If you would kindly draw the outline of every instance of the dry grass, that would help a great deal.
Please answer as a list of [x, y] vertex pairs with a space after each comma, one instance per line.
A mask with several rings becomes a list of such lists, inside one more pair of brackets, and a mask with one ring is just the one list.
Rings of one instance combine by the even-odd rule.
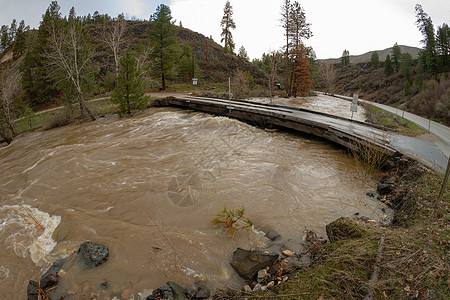
[[351, 154], [354, 158], [359, 169], [362, 170], [365, 176], [373, 176], [381, 171], [386, 164], [389, 158], [384, 149], [374, 144], [370, 144], [369, 142], [362, 141], [356, 144], [357, 150], [352, 150]]
[[[314, 257], [314, 263], [311, 268], [298, 271], [294, 279], [270, 291], [245, 297], [252, 298], [302, 299], [363, 299], [373, 286], [374, 299], [450, 299], [450, 261], [447, 256], [450, 251], [450, 184], [448, 184], [443, 200], [436, 208], [434, 204], [443, 176], [425, 170], [421, 165], [405, 161], [390, 175], [397, 183], [399, 191], [390, 195], [392, 203], [398, 207], [396, 213], [401, 216], [402, 222], [390, 228], [379, 227], [373, 224], [354, 221], [357, 225], [365, 228], [363, 237], [330, 243], [319, 247]], [[379, 241], [381, 235], [386, 235], [382, 251], [378, 279], [374, 285], [370, 286], [370, 277], [374, 271]], [[399, 205], [403, 199], [409, 203], [405, 206]]]

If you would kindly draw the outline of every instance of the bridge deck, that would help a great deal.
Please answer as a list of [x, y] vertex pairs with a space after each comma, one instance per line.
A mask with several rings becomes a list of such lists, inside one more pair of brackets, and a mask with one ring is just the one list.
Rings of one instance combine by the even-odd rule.
[[169, 97], [158, 101], [155, 106], [172, 106], [195, 110], [238, 119], [242, 121], [264, 127], [283, 127], [314, 135], [332, 141], [350, 149], [357, 150], [361, 144], [376, 145], [386, 153], [390, 155], [400, 155], [397, 151], [389, 145], [388, 134], [384, 131], [369, 124], [357, 121], [353, 121], [339, 117], [298, 108], [284, 106], [265, 104], [234, 100], [227, 100], [203, 97], [185, 96], [179, 96], [175, 97]]

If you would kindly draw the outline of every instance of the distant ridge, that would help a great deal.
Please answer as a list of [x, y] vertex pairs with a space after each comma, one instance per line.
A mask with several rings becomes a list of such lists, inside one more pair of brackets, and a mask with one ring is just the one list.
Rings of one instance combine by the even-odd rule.
[[[392, 47], [389, 48], [383, 50], [379, 50], [371, 51], [361, 55], [350, 55], [350, 63], [355, 64], [359, 63], [370, 62], [371, 57], [373, 52], [378, 52], [379, 57], [381, 62], [385, 60], [387, 55], [390, 54], [392, 55]], [[421, 49], [416, 47], [412, 47], [403, 45], [399, 45], [400, 48], [402, 53], [407, 53], [411, 54], [413, 58], [417, 58], [418, 54]], [[319, 59], [318, 61], [320, 62], [332, 64], [336, 64], [341, 62], [341, 58], [332, 58], [328, 59]]]

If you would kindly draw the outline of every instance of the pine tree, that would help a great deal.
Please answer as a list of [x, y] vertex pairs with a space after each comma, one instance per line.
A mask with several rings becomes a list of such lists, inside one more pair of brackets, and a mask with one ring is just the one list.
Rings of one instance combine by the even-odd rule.
[[449, 27], [445, 22], [442, 26], [438, 27], [436, 37], [437, 47], [437, 51], [440, 56], [441, 67], [444, 72], [446, 65], [447, 67], [450, 62], [449, 56], [450, 54], [450, 29]]
[[402, 53], [402, 58], [400, 66], [400, 70], [402, 74], [405, 78], [405, 80], [410, 81], [411, 79], [412, 74], [411, 69], [413, 59], [410, 53], [405, 53], [403, 55]]
[[399, 71], [401, 62], [402, 55], [401, 50], [397, 43], [394, 44], [392, 51], [392, 62], [395, 73], [396, 73]]
[[388, 54], [385, 61], [384, 66], [384, 72], [386, 76], [389, 76], [393, 74], [394, 72], [393, 66], [392, 65], [391, 56]]
[[281, 8], [281, 23], [284, 30], [284, 35], [286, 39], [285, 50], [285, 84], [286, 94], [290, 97], [291, 90], [289, 77], [291, 72], [291, 67], [289, 59], [290, 49], [290, 38], [292, 30], [292, 25], [290, 16], [291, 14], [291, 5], [290, 0], [284, 0], [284, 4]]
[[377, 69], [379, 66], [380, 61], [379, 60], [379, 56], [377, 52], [375, 51], [374, 51], [371, 56], [371, 64], [374, 69]]
[[310, 28], [311, 24], [306, 22], [306, 18], [305, 11], [296, 0], [290, 7], [290, 11], [289, 16], [291, 29], [289, 34], [290, 40], [291, 48], [295, 49], [299, 49], [302, 44], [302, 38], [307, 39], [313, 36]]
[[166, 79], [171, 76], [173, 76], [173, 71], [176, 59], [178, 55], [178, 45], [176, 37], [177, 31], [177, 27], [172, 22], [172, 18], [170, 8], [163, 4], [158, 6], [156, 12], [151, 17], [152, 25], [151, 23], [151, 28], [148, 32], [150, 44], [153, 46], [153, 50], [150, 56], [154, 64], [154, 67], [152, 73], [154, 77], [160, 77], [161, 79], [162, 90], [166, 90]]
[[11, 46], [14, 42], [16, 38], [17, 30], [17, 23], [16, 19], [13, 19], [11, 25], [10, 24], [9, 35], [9, 43]]
[[224, 13], [223, 17], [221, 21], [222, 32], [221, 35], [222, 37], [221, 42], [224, 42], [224, 52], [229, 53], [234, 53], [235, 46], [231, 32], [231, 30], [236, 28], [235, 22], [234, 21], [232, 17], [233, 15], [233, 9], [229, 1], [227, 1], [224, 8]]
[[238, 56], [239, 57], [248, 61], [249, 59], [247, 52], [244, 47], [245, 46], [241, 46], [239, 49]]
[[132, 51], [127, 51], [124, 56], [120, 60], [120, 68], [117, 86], [113, 92], [112, 97], [112, 101], [119, 104], [120, 115], [131, 114], [135, 110], [141, 110], [145, 109], [147, 97], [144, 96], [145, 90], [142, 81], [139, 77], [139, 71], [136, 60]]
[[284, 0], [281, 10], [281, 24], [284, 30], [284, 36], [286, 37], [285, 52], [285, 70], [286, 74], [285, 86], [287, 95], [290, 96], [291, 92], [291, 83], [293, 79], [293, 73], [292, 64], [290, 60], [290, 55], [295, 58], [295, 54], [303, 45], [302, 39], [309, 39], [312, 35], [310, 28], [310, 24], [306, 22], [306, 16], [304, 10], [298, 2], [291, 3], [290, 0]]
[[0, 31], [0, 53], [1, 53], [7, 49], [10, 45], [9, 36], [9, 30], [8, 26], [4, 25], [2, 25]]
[[178, 68], [179, 68], [179, 78], [183, 81], [187, 82], [198, 75], [198, 72], [199, 68], [195, 58], [192, 53], [192, 49], [190, 45], [187, 43], [185, 43], [182, 50], [182, 56], [181, 56]]
[[415, 8], [416, 12], [416, 24], [423, 36], [423, 40], [420, 41], [425, 47], [426, 65], [428, 70], [436, 74], [437, 70], [436, 55], [436, 41], [434, 31], [434, 27], [431, 18], [428, 14], [424, 12], [422, 6], [418, 3]]
[[294, 55], [295, 55], [294, 62], [293, 77], [294, 75], [293, 86], [293, 94], [295, 98], [298, 95], [302, 97], [307, 96], [310, 90], [312, 82], [311, 78], [311, 74], [308, 65], [308, 58], [306, 54], [306, 50], [302, 45], [299, 50], [295, 50]]
[[343, 52], [341, 59], [341, 64], [344, 65], [348, 65], [350, 64], [350, 60], [349, 51], [345, 49]]
[[26, 97], [32, 107], [37, 107], [54, 103], [57, 95], [59, 93], [56, 87], [56, 83], [54, 79], [50, 77], [50, 71], [47, 66], [47, 59], [45, 55], [49, 50], [49, 34], [47, 29], [50, 25], [53, 22], [61, 19], [60, 8], [57, 2], [53, 1], [48, 8], [43, 16], [35, 38], [32, 43], [31, 48], [26, 53], [24, 60], [21, 65], [20, 68], [22, 75], [22, 88], [24, 89]]
[[25, 22], [22, 20], [19, 25], [16, 35], [16, 39], [14, 43], [13, 54], [14, 59], [18, 58], [25, 52], [26, 48], [26, 33], [27, 27], [25, 27]]

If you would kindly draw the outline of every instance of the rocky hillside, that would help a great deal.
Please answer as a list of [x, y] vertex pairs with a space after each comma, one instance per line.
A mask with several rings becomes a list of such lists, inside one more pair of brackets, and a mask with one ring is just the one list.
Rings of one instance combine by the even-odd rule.
[[[256, 65], [233, 54], [224, 53], [223, 47], [204, 35], [182, 27], [178, 27], [178, 41], [181, 48], [186, 42], [190, 45], [200, 70], [200, 79], [209, 82], [224, 82], [239, 70], [248, 72], [255, 78], [256, 82], [262, 82], [267, 77]], [[92, 24], [87, 27], [90, 33], [91, 40], [96, 50], [96, 54], [94, 60], [101, 68], [106, 68], [113, 65], [113, 58], [111, 50], [102, 43], [98, 42], [101, 32], [101, 28], [100, 24]], [[141, 21], [127, 21], [127, 30], [126, 34], [130, 48], [135, 49], [139, 42], [144, 42], [148, 39], [147, 31], [151, 26], [151, 22]]]
[[[350, 55], [350, 62], [351, 64], [355, 64], [369, 62], [371, 58], [373, 52], [377, 52], [379, 56], [380, 61], [384, 61], [385, 60], [387, 55], [390, 54], [392, 55], [392, 48], [393, 47], [382, 50], [378, 50], [372, 51], [359, 55]], [[421, 49], [414, 47], [399, 45], [400, 48], [402, 53], [409, 53], [415, 60], [418, 56], [418, 54]], [[320, 62], [332, 64], [337, 64], [341, 62], [341, 58], [331, 58], [329, 59], [323, 59], [318, 61]]]
[[[448, 70], [435, 79], [430, 76], [424, 79], [418, 87], [417, 75], [418, 71], [417, 66], [412, 66], [411, 71], [413, 80], [407, 82], [404, 76], [399, 72], [389, 76], [384, 75], [384, 66], [375, 69], [367, 62], [364, 63], [352, 64], [345, 66], [340, 63], [332, 65], [334, 71], [333, 92], [336, 94], [351, 96], [355, 93], [361, 98], [372, 101], [385, 104], [407, 110], [413, 113], [450, 125], [450, 82]], [[324, 80], [318, 80], [315, 88], [326, 92], [327, 88]]]

